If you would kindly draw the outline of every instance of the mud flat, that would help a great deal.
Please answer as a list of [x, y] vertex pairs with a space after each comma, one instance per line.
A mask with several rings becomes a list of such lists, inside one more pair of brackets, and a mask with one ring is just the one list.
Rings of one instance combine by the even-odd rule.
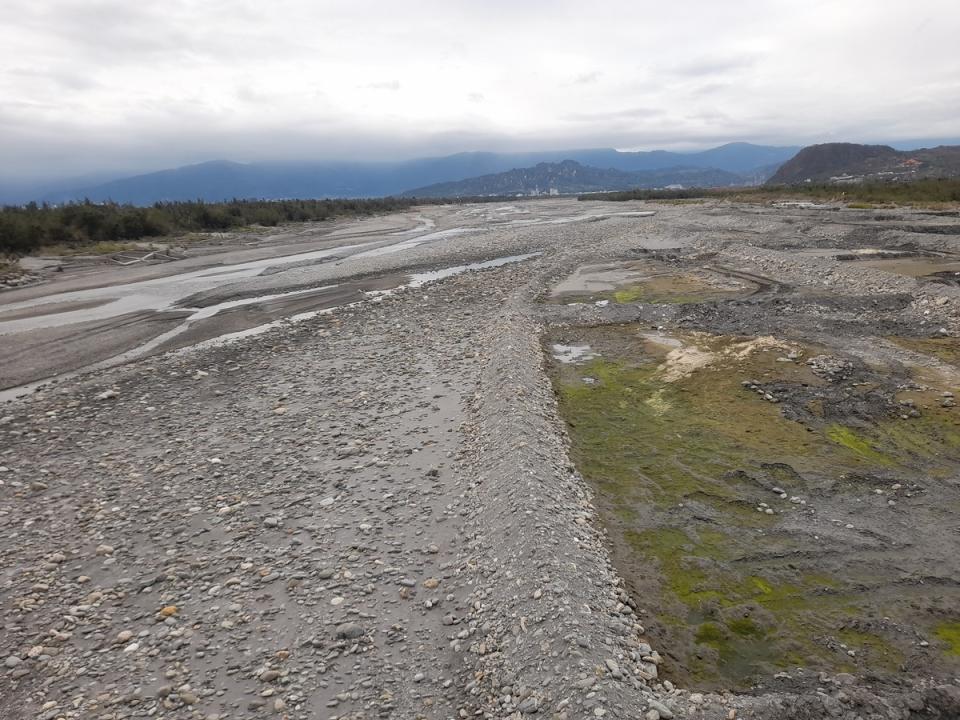
[[[189, 332], [115, 367], [82, 370], [96, 355], [91, 344], [77, 345], [66, 363], [76, 374], [0, 406], [0, 718], [519, 718], [949, 718], [958, 716], [958, 472], [960, 437], [953, 395], [959, 383], [960, 289], [800, 249], [914, 248], [919, 252], [956, 252], [952, 218], [902, 210], [895, 222], [841, 209], [582, 203], [563, 199], [504, 206], [427, 207], [417, 222], [346, 226], [320, 243], [307, 227], [280, 236], [306, 238], [300, 252], [271, 261], [269, 238], [216, 269], [209, 262], [98, 278], [93, 271], [55, 285], [6, 292], [0, 310], [17, 333], [66, 332], [115, 309], [92, 301], [119, 295], [166, 313], [191, 294], [204, 302], [178, 308], [196, 321]], [[551, 301], [552, 290], [589, 266], [609, 274], [579, 302]], [[63, 350], [52, 337], [46, 355]]]

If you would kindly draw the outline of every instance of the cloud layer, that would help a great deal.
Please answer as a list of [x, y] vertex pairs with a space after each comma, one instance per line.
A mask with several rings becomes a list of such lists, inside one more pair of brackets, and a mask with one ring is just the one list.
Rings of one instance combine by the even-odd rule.
[[737, 140], [790, 144], [840, 139], [863, 141], [955, 136], [960, 115], [960, 13], [954, 0], [877, 3], [873, 0], [742, 0], [738, 3], [692, 0], [683, 3], [526, 1], [384, 3], [362, 0], [348, 2], [219, 0], [6, 0], [0, 40], [0, 177], [51, 177], [105, 170], [143, 170], [217, 158], [243, 161], [399, 157], [477, 149], [541, 149], [561, 147], [684, 148]]

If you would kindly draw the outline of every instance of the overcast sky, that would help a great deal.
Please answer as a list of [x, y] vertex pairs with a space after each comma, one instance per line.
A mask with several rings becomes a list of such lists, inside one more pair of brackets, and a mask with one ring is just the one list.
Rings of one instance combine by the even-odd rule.
[[635, 149], [704, 147], [737, 140], [776, 144], [956, 137], [960, 134], [960, 6], [956, 0], [700, 0], [593, 2], [556, 0], [392, 1], [253, 0], [4, 0], [0, 36], [0, 176], [43, 177], [111, 170], [154, 169], [219, 158], [238, 160], [404, 157], [470, 150], [523, 150], [603, 146]]

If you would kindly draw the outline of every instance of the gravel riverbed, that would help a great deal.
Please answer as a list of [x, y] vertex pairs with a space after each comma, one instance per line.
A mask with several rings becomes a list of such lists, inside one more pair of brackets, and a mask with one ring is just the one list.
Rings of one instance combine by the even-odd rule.
[[[814, 685], [750, 695], [679, 688], [661, 670], [661, 652], [646, 630], [658, 609], [630, 592], [613, 560], [591, 488], [570, 460], [567, 434], [545, 366], [541, 340], [546, 328], [631, 322], [668, 327], [705, 319], [754, 333], [748, 315], [788, 326], [768, 295], [755, 298], [752, 312], [651, 303], [553, 305], [542, 302], [551, 287], [585, 263], [623, 260], [669, 251], [748, 271], [791, 288], [817, 287], [816, 298], [797, 290], [793, 304], [814, 303], [825, 327], [864, 315], [844, 297], [903, 297], [863, 324], [869, 336], [884, 322], [920, 336], [953, 337], [960, 331], [958, 289], [826, 258], [797, 258], [790, 246], [832, 243], [882, 223], [881, 245], [925, 241], [931, 250], [956, 252], [957, 234], [916, 232], [945, 220], [905, 211], [903, 221], [877, 221], [861, 211], [812, 211], [715, 205], [627, 205], [559, 200], [518, 205], [424, 208], [433, 232], [469, 228], [394, 252], [289, 267], [204, 291], [204, 304], [534, 253], [535, 257], [364, 297], [232, 342], [148, 355], [127, 365], [83, 374], [0, 405], [0, 660], [0, 718], [311, 718], [709, 718], [948, 718], [960, 715], [957, 678], [928, 677], [921, 666], [908, 669], [913, 688], [879, 687], [857, 674], [822, 675]], [[657, 211], [653, 218], [615, 214], [640, 209]], [[820, 296], [824, 287], [839, 296], [835, 308]]]

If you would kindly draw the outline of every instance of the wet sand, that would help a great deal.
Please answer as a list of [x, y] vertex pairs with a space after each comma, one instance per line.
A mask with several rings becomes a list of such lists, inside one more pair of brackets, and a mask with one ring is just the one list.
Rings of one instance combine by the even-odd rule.
[[150, 340], [178, 325], [190, 313], [142, 311], [121, 316], [107, 321], [98, 320], [0, 336], [0, 390], [23, 385], [47, 378], [54, 378], [62, 374], [109, 359]]

